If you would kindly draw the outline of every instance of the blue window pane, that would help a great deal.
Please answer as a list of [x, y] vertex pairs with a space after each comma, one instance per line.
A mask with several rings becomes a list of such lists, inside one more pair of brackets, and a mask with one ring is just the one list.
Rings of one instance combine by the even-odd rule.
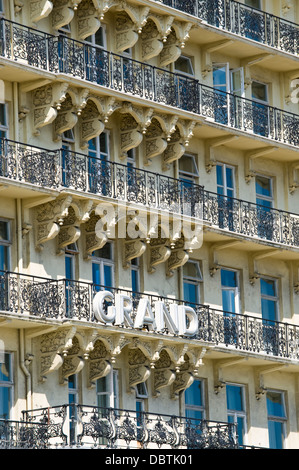
[[227, 187], [232, 188], [233, 188], [233, 172], [232, 168], [226, 168], [226, 177]]
[[223, 176], [223, 167], [221, 165], [217, 165], [216, 169], [217, 177], [217, 184], [222, 186], [224, 185]]
[[66, 256], [65, 259], [65, 275], [67, 279], [72, 280], [73, 278], [73, 258], [68, 256]]
[[185, 405], [203, 406], [202, 387], [202, 382], [198, 380], [195, 380], [190, 387], [187, 388], [185, 392]]
[[0, 419], [9, 419], [10, 417], [10, 410], [12, 406], [11, 395], [11, 389], [8, 387], [0, 387]]
[[1, 361], [0, 366], [0, 381], [3, 382], [11, 382], [12, 380], [12, 375], [11, 364], [10, 355], [8, 354], [4, 354], [4, 360], [3, 364]]
[[110, 266], [104, 265], [104, 285], [107, 287], [112, 287], [113, 284], [112, 279], [112, 267]]
[[275, 281], [271, 280], [263, 279], [260, 280], [261, 286], [261, 293], [264, 295], [272, 296], [276, 296]]
[[203, 419], [203, 412], [199, 410], [190, 409], [186, 409], [186, 417], [192, 419], [199, 420]]
[[139, 290], [139, 274], [137, 270], [131, 270], [131, 274], [132, 278], [131, 277], [132, 285], [132, 291], [134, 292], [138, 292]]
[[198, 303], [198, 286], [195, 284], [184, 282], [184, 300], [191, 303]]
[[228, 385], [226, 386], [227, 400], [227, 408], [228, 410], [239, 411], [244, 411], [244, 409], [242, 387], [238, 386]]
[[226, 312], [237, 313], [236, 311], [235, 292], [230, 290], [223, 290], [222, 293], [222, 306], [224, 311]]
[[268, 415], [274, 417], [281, 418], [285, 418], [285, 414], [283, 400], [282, 394], [279, 392], [267, 392], [267, 407]]
[[256, 177], [256, 194], [259, 195], [270, 197], [272, 196], [271, 180], [268, 178], [260, 177]]
[[221, 270], [221, 285], [224, 287], [237, 287], [237, 273], [234, 271], [225, 270]]
[[265, 320], [275, 321], [277, 319], [276, 308], [276, 301], [272, 301], [267, 299], [262, 299], [261, 303], [262, 305], [262, 318]]
[[0, 245], [0, 270], [9, 270], [9, 248], [6, 246]]
[[101, 284], [100, 273], [100, 265], [96, 263], [93, 263], [92, 265], [92, 269], [93, 283], [99, 285]]
[[284, 436], [283, 429], [283, 423], [278, 422], [274, 421], [269, 421], [268, 423], [269, 439], [269, 447], [272, 449], [283, 449]]
[[257, 204], [263, 206], [263, 208], [260, 208], [261, 211], [266, 210], [270, 210], [268, 209], [272, 208], [272, 201], [265, 200], [263, 199], [257, 198], [256, 201]]

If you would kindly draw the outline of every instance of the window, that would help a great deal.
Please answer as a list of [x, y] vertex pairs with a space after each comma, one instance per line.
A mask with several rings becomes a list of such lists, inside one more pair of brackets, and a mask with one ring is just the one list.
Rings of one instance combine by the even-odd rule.
[[10, 270], [10, 248], [11, 244], [10, 235], [10, 224], [8, 221], [2, 220], [0, 218], [0, 271]]
[[11, 415], [12, 404], [13, 396], [13, 372], [12, 361], [13, 355], [10, 353], [1, 353], [0, 356], [0, 419], [10, 419]]
[[225, 312], [235, 313], [239, 313], [239, 291], [238, 272], [233, 270], [221, 269], [221, 278], [222, 300], [222, 307]]
[[0, 13], [3, 13], [4, 12], [3, 1], [4, 0], [0, 0]]
[[96, 47], [105, 48], [106, 48], [106, 28], [103, 24], [94, 34], [85, 38], [85, 41]]
[[75, 284], [75, 262], [76, 258], [75, 257], [78, 252], [76, 243], [68, 245], [65, 250], [65, 290], [66, 290], [65, 294], [66, 298], [65, 301], [66, 315], [71, 314], [72, 306], [72, 301], [75, 301], [76, 293]]
[[204, 388], [204, 380], [195, 379], [191, 386], [186, 389], [184, 394], [185, 402], [185, 415], [187, 418], [198, 419], [205, 419], [205, 411]]
[[194, 71], [193, 67], [192, 60], [190, 57], [184, 56], [180, 56], [178, 60], [175, 63], [175, 70], [182, 73], [189, 75], [194, 76]]
[[137, 426], [141, 426], [143, 422], [143, 414], [146, 410], [146, 403], [148, 398], [148, 394], [147, 387], [145, 382], [144, 382], [137, 384], [137, 385], [135, 389], [136, 393], [136, 421]]
[[245, 398], [245, 391], [243, 386], [236, 385], [230, 384], [226, 384], [226, 391], [227, 405], [228, 423], [234, 423], [237, 427], [238, 439], [239, 445], [244, 445], [244, 440], [246, 432], [246, 421]]
[[7, 109], [7, 105], [3, 103], [0, 103], [0, 138], [8, 138], [8, 126]]
[[269, 442], [269, 447], [273, 449], [283, 449], [286, 433], [285, 429], [287, 418], [285, 406], [285, 397], [283, 392], [277, 391], [267, 391], [266, 397], [267, 403], [268, 422]]
[[265, 350], [269, 353], [270, 352], [276, 355], [280, 354], [279, 353], [279, 335], [278, 326], [276, 322], [278, 319], [278, 310], [279, 312], [278, 303], [279, 301], [277, 289], [277, 281], [272, 279], [266, 278], [260, 278], [261, 298], [261, 307], [263, 323], [263, 342]]
[[267, 210], [267, 208], [272, 208], [273, 206], [273, 187], [272, 178], [264, 176], [257, 175], [256, 178], [256, 203], [262, 206]]
[[223, 332], [224, 330], [223, 339], [224, 343], [228, 345], [237, 343], [238, 338], [238, 321], [234, 314], [239, 313], [240, 304], [239, 285], [239, 276], [237, 271], [225, 269], [221, 269], [221, 284], [222, 294], [223, 322]]
[[235, 174], [234, 167], [224, 164], [217, 163], [216, 168], [217, 190], [218, 195], [225, 196], [226, 197], [218, 197], [218, 213], [219, 219], [218, 223], [220, 228], [225, 228], [233, 231], [234, 213], [234, 201], [230, 198], [235, 198]]
[[119, 401], [118, 378], [118, 371], [113, 369], [107, 376], [97, 379], [96, 383], [96, 387], [97, 405], [98, 407], [103, 409], [103, 413], [107, 408], [111, 408], [118, 409], [119, 407]]
[[113, 250], [113, 243], [107, 242], [102, 249], [93, 251], [92, 262], [92, 271], [93, 281], [96, 290], [112, 287], [114, 286], [114, 273]]
[[195, 182], [198, 177], [199, 177], [199, 173], [197, 165], [195, 156], [194, 155], [184, 154], [179, 160], [179, 176], [180, 180], [184, 182], [187, 186]]
[[256, 81], [252, 81], [252, 110], [253, 128], [253, 132], [259, 135], [266, 136], [266, 138], [269, 134], [269, 118], [268, 95], [268, 88], [266, 84]]
[[102, 25], [96, 32], [96, 33], [86, 38], [85, 41], [87, 44], [85, 48], [85, 54], [86, 72], [87, 80], [95, 82], [100, 85], [107, 86], [109, 82], [109, 64], [108, 55], [105, 49], [107, 48], [106, 37], [106, 28]]
[[197, 303], [195, 304], [200, 304], [200, 285], [203, 280], [199, 262], [197, 261], [193, 261], [189, 260], [183, 267], [183, 280], [184, 300], [192, 304]]
[[109, 162], [110, 158], [109, 141], [109, 131], [104, 131], [99, 136], [95, 137], [88, 142], [89, 168], [89, 190], [94, 193], [98, 193], [108, 197], [111, 193], [112, 188], [111, 173], [111, 166]]
[[274, 222], [273, 214], [271, 210], [273, 206], [273, 182], [271, 178], [264, 176], [256, 175], [256, 203], [258, 204], [257, 209], [257, 235], [262, 238], [270, 240], [273, 238]]
[[76, 406], [79, 402], [78, 381], [78, 377], [76, 373], [68, 377], [68, 391], [69, 413], [69, 424], [70, 440], [71, 444], [76, 442], [76, 432], [77, 412], [77, 408]]
[[62, 154], [61, 152], [62, 158], [62, 184], [67, 187], [72, 186], [72, 176], [73, 172], [72, 163], [72, 145], [74, 144], [75, 140], [74, 136], [73, 129], [65, 131], [62, 135]]
[[139, 263], [139, 259], [137, 258], [135, 258], [131, 260], [131, 284], [133, 293], [141, 292], [140, 291], [140, 278]]

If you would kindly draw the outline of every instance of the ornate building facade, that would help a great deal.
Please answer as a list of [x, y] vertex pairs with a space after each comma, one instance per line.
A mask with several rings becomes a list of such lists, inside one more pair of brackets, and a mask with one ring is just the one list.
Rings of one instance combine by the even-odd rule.
[[299, 448], [299, 162], [299, 61], [299, 6], [297, 0], [85, 0], [1, 0], [0, 5], [0, 363], [0, 448], [39, 448], [56, 447], [168, 449], [237, 448]]

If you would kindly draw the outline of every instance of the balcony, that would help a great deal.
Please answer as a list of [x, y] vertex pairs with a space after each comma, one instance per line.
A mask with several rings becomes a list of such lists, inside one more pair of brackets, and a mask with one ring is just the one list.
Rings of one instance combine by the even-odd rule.
[[235, 198], [225, 197], [209, 191], [194, 183], [187, 186], [182, 181], [159, 174], [117, 163], [90, 157], [80, 153], [73, 152], [63, 149], [51, 150], [35, 147], [5, 139], [0, 141], [0, 176], [3, 180], [25, 183], [41, 188], [60, 191], [66, 189], [74, 190], [99, 196], [104, 199], [119, 203], [130, 204], [150, 210], [167, 211], [174, 215], [188, 217], [195, 217], [205, 225], [219, 229], [225, 233], [229, 232], [256, 240], [262, 240], [279, 245], [290, 247], [299, 247], [299, 215], [277, 209], [264, 207], [257, 204]]
[[183, 449], [187, 450], [196, 449], [237, 449], [236, 428], [234, 424], [193, 419], [184, 417], [119, 409], [103, 408], [92, 406], [72, 404], [23, 412], [23, 421], [0, 420], [0, 449], [15, 449], [20, 448], [33, 449], [68, 448], [72, 447], [81, 448], [145, 449]]
[[2, 19], [0, 27], [0, 57], [32, 67], [55, 74], [63, 74], [93, 83], [121, 94], [125, 94], [172, 107], [203, 117], [206, 123], [240, 131], [247, 135], [252, 135], [293, 147], [297, 147], [299, 143], [299, 115], [290, 112], [217, 90], [212, 87], [201, 84], [197, 79], [178, 74], [107, 51], [95, 47], [88, 44], [61, 36], [54, 36]]
[[162, 302], [168, 311], [172, 305], [192, 307], [196, 321], [196, 327], [193, 334], [187, 337], [184, 333], [175, 333], [165, 326], [146, 333], [155, 338], [159, 335], [168, 339], [180, 336], [200, 344], [205, 343], [218, 349], [244, 352], [252, 357], [271, 357], [282, 358], [287, 361], [299, 362], [299, 327], [288, 323], [262, 319], [261, 317], [241, 314], [235, 314], [212, 308], [208, 305], [195, 304], [191, 305], [181, 300], [167, 298], [156, 295], [135, 292], [117, 288], [109, 288], [89, 283], [64, 279], [56, 280], [9, 272], [0, 272], [0, 315], [7, 319], [40, 322], [53, 322], [59, 326], [67, 322], [85, 325], [89, 324], [105, 329], [106, 325], [96, 315], [93, 306], [93, 300], [96, 293], [103, 289], [107, 290], [111, 293], [110, 300], [104, 300], [104, 311], [112, 304], [111, 298], [117, 294], [130, 297], [132, 304], [130, 316], [132, 321], [132, 326], [117, 325], [110, 321], [109, 326], [117, 329], [121, 328], [122, 333], [136, 331], [140, 331], [140, 326], [136, 326], [135, 322], [138, 306], [141, 299], [147, 299], [154, 313], [158, 302]]
[[298, 56], [299, 38], [299, 28], [297, 24], [265, 12], [256, 9], [233, 0], [195, 0], [191, 2], [188, 0], [155, 0], [158, 2], [194, 16], [209, 25], [279, 50], [292, 55]]

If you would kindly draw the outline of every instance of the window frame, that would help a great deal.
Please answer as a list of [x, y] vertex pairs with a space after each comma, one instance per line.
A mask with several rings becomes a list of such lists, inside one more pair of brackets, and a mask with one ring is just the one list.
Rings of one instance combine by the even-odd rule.
[[[98, 257], [94, 255], [94, 251], [91, 258], [92, 262], [92, 265], [95, 264], [99, 265], [100, 275], [100, 280], [104, 280], [104, 267], [106, 266], [110, 266], [111, 268], [111, 272], [112, 286], [106, 286], [109, 287], [114, 287], [115, 283], [115, 275], [114, 271], [115, 265], [115, 247], [113, 242], [108, 240], [106, 244], [110, 244], [111, 254], [111, 258], [104, 258]], [[93, 284], [100, 286], [100, 290], [104, 290], [105, 288], [104, 282], [99, 284], [95, 284], [93, 278]]]
[[[3, 138], [8, 139], [9, 137], [9, 123], [8, 118], [9, 120], [8, 113], [8, 105], [5, 101], [5, 103], [0, 103], [0, 107], [3, 106], [3, 112], [5, 124], [0, 122], [0, 134], [3, 132], [5, 135], [5, 137]], [[1, 11], [0, 13], [1, 15]], [[0, 114], [1, 116], [1, 112]]]
[[265, 276], [261, 275], [263, 276], [260, 276], [260, 285], [262, 280], [264, 280], [273, 281], [274, 285], [275, 295], [271, 296], [272, 295], [263, 294], [262, 291], [261, 284], [260, 286], [261, 306], [261, 315], [262, 313], [262, 300], [268, 300], [274, 302], [275, 302], [276, 308], [276, 316], [275, 320], [269, 320], [272, 321], [279, 321], [280, 316], [280, 312], [279, 305], [280, 299], [279, 292], [278, 279], [273, 277]]
[[196, 264], [199, 272], [199, 277], [195, 277], [186, 275], [184, 273], [184, 265], [182, 268], [182, 272], [183, 292], [184, 295], [185, 285], [186, 284], [188, 284], [193, 285], [197, 287], [197, 295], [198, 301], [196, 302], [190, 302], [190, 300], [185, 299], [185, 296], [183, 295], [184, 300], [191, 303], [200, 304], [201, 300], [201, 288], [203, 281], [203, 277], [201, 264], [199, 260], [197, 260], [189, 259], [185, 265], [189, 263], [190, 264]]
[[[107, 25], [101, 23], [101, 26], [98, 28], [103, 30], [103, 45], [96, 44], [95, 40], [96, 34], [95, 32], [83, 40], [89, 45], [93, 47], [99, 48], [105, 50], [107, 49]], [[91, 38], [91, 41], [88, 41], [88, 38]]]
[[[97, 407], [99, 402], [98, 397], [103, 396], [107, 397], [108, 408], [112, 408], [117, 409], [119, 408], [119, 373], [118, 369], [113, 369], [105, 376], [97, 379], [95, 388], [96, 392]], [[99, 393], [97, 389], [98, 385], [98, 381], [104, 379], [105, 378], [106, 390]]]
[[4, 351], [3, 357], [1, 353], [0, 359], [2, 356], [5, 361], [5, 356], [9, 356], [10, 377], [11, 380], [5, 381], [0, 381], [0, 388], [5, 388], [9, 389], [11, 405], [9, 409], [9, 415], [8, 419], [11, 419], [12, 417], [14, 402], [14, 384], [15, 386], [14, 379], [14, 353], [12, 352]]
[[[178, 166], [179, 180], [182, 181], [186, 181], [194, 183], [197, 183], [197, 181], [199, 177], [199, 173], [197, 161], [197, 156], [191, 153], [184, 153], [180, 159], [179, 158]], [[180, 163], [184, 157], [191, 158], [195, 169], [195, 173], [190, 172], [180, 169]]]
[[[220, 196], [229, 197], [227, 193], [228, 190], [232, 190], [233, 194], [231, 197], [235, 198], [236, 196], [236, 169], [234, 165], [227, 164], [222, 162], [217, 162], [216, 165], [216, 180], [217, 194]], [[227, 176], [226, 169], [231, 169], [232, 171], [233, 186], [232, 188], [228, 187], [227, 182]], [[222, 173], [223, 185], [222, 185], [218, 183], [217, 174], [217, 169], [218, 167], [222, 167]], [[223, 187], [223, 194], [218, 193], [218, 187]]]
[[283, 435], [283, 443], [282, 441], [283, 448], [286, 448], [286, 427], [288, 420], [287, 410], [286, 403], [286, 392], [284, 391], [273, 389], [267, 389], [266, 396], [266, 400], [268, 399], [267, 396], [268, 392], [274, 392], [281, 395], [282, 399], [282, 404], [284, 415], [284, 417], [280, 417], [273, 415], [269, 415], [268, 412], [268, 408], [267, 411], [268, 430], [269, 438], [269, 446], [270, 444], [269, 421], [272, 421], [281, 423], [282, 427]]
[[[177, 61], [174, 62], [174, 71], [185, 76], [190, 77], [195, 77], [194, 68], [194, 63], [193, 65], [194, 58], [191, 56], [187, 56], [189, 55], [182, 54]], [[186, 59], [190, 65], [191, 71], [193, 72], [185, 72], [181, 70], [176, 67], [176, 64], [179, 59]]]
[[244, 431], [244, 441], [242, 445], [246, 444], [247, 440], [247, 421], [246, 400], [246, 394], [245, 385], [243, 384], [233, 383], [227, 382], [226, 385], [226, 401], [228, 397], [227, 392], [228, 391], [227, 386], [232, 387], [236, 387], [240, 388], [242, 396], [242, 404], [244, 409], [242, 410], [243, 411], [230, 409], [227, 406], [227, 417], [231, 416], [233, 419], [233, 423], [238, 426], [238, 418], [243, 418], [244, 426], [243, 433]]
[[[206, 406], [206, 397], [205, 395], [206, 391], [206, 387], [205, 380], [201, 378], [196, 378], [193, 382], [191, 386], [189, 388], [193, 386], [196, 382], [200, 382], [201, 384], [201, 390], [202, 405], [198, 405], [186, 404], [186, 391], [185, 389], [184, 396], [184, 407], [185, 415], [187, 418], [187, 410], [198, 412], [202, 413], [202, 418], [199, 419], [206, 419], [206, 413], [207, 415]], [[189, 418], [192, 419], [196, 419], [194, 418]]]
[[[258, 204], [257, 199], [261, 199], [263, 201], [267, 201], [271, 203], [271, 205], [270, 207], [272, 208], [275, 206], [274, 201], [274, 180], [272, 176], [270, 176], [262, 174], [256, 174], [255, 177], [255, 191], [256, 203], [260, 206], [267, 208], [268, 208], [268, 206], [262, 206], [264, 205], [259, 203]], [[270, 184], [271, 196], [265, 196], [258, 193], [257, 192], [257, 178], [259, 177], [264, 178], [269, 180], [270, 182]]]
[[[237, 287], [225, 286], [223, 286], [221, 281], [221, 286], [222, 304], [222, 308], [225, 313], [239, 314], [240, 312], [241, 306], [241, 302], [240, 281], [240, 271], [236, 269], [231, 268], [221, 267], [220, 270], [220, 276], [222, 271], [226, 271], [235, 272], [236, 274]], [[235, 298], [235, 307], [236, 311], [235, 312], [231, 312], [224, 310], [223, 305], [223, 291], [227, 291], [235, 289], [234, 300]]]
[[5, 246], [3, 247], [7, 248], [7, 263], [8, 265], [6, 270], [8, 271], [10, 270], [11, 262], [11, 248], [12, 244], [11, 235], [12, 232], [11, 227], [11, 221], [7, 219], [3, 218], [0, 217], [0, 222], [5, 222], [3, 223], [7, 224], [8, 239], [2, 240], [0, 240], [0, 246]]

